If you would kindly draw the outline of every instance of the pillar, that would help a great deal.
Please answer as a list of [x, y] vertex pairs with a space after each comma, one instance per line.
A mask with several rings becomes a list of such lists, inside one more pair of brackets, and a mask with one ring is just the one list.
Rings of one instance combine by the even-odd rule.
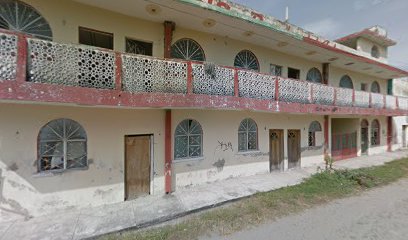
[[330, 64], [328, 63], [323, 63], [322, 66], [322, 70], [323, 74], [322, 72], [323, 81], [322, 83], [326, 85], [328, 85], [329, 81], [330, 73], [330, 69], [329, 71]]
[[324, 118], [324, 156], [326, 156], [330, 155], [329, 144], [329, 120], [330, 120], [328, 115], [325, 115]]
[[167, 194], [171, 192], [172, 186], [172, 139], [171, 135], [172, 131], [171, 132], [172, 124], [172, 114], [171, 110], [166, 110], [165, 117], [165, 166], [164, 170], [165, 184], [165, 191]]
[[164, 58], [171, 58], [171, 47], [173, 35], [173, 31], [175, 30], [175, 23], [170, 21], [165, 21], [164, 24]]
[[389, 116], [387, 118], [387, 151], [391, 152], [392, 151], [393, 137], [393, 117]]

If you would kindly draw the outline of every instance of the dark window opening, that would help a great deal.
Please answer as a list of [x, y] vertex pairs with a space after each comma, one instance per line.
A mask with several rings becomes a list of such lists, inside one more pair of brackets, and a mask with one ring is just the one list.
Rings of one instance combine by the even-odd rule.
[[288, 68], [288, 78], [295, 79], [300, 79], [300, 70], [292, 68]]
[[85, 28], [83, 27], [79, 27], [79, 43], [82, 44], [103, 48], [109, 49], [113, 50], [113, 34]]
[[362, 83], [361, 86], [361, 91], [367, 91], [367, 84], [366, 83]]
[[282, 66], [271, 64], [270, 67], [270, 73], [275, 76], [282, 76]]
[[149, 42], [145, 42], [132, 39], [128, 38], [126, 38], [126, 52], [129, 53], [144, 55], [151, 56], [153, 55], [153, 43]]

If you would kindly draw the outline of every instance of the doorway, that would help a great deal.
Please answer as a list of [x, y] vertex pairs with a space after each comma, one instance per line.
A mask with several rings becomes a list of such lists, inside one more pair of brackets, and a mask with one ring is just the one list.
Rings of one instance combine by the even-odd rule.
[[407, 148], [407, 131], [408, 127], [407, 125], [403, 125], [402, 128], [402, 144], [403, 148]]
[[283, 164], [284, 156], [284, 140], [283, 135], [284, 137], [284, 131], [282, 130], [270, 130], [270, 172], [278, 170], [278, 171], [282, 171], [284, 166]]
[[125, 136], [125, 200], [132, 200], [138, 197], [150, 194], [151, 169], [152, 145], [151, 147], [152, 139], [152, 135], [144, 135], [142, 136]]
[[368, 154], [369, 142], [369, 124], [367, 120], [363, 120], [361, 123], [361, 153], [364, 155]]
[[288, 167], [289, 169], [293, 168], [300, 167], [301, 153], [301, 135], [300, 130], [288, 130]]

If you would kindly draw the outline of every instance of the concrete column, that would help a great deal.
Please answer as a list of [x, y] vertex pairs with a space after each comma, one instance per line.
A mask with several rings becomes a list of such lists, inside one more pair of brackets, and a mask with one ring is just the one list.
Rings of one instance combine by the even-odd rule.
[[323, 129], [324, 133], [324, 154], [325, 156], [330, 155], [330, 149], [329, 145], [330, 140], [329, 136], [331, 135], [330, 132], [330, 126], [329, 122], [330, 120], [328, 115], [325, 115], [324, 118], [324, 125]]
[[387, 116], [387, 151], [391, 152], [392, 151], [393, 137], [393, 118], [391, 116]]
[[167, 194], [171, 192], [172, 192], [172, 133], [172, 114], [171, 110], [166, 110], [165, 119], [165, 172], [164, 176], [165, 178], [165, 191]]
[[328, 63], [323, 63], [322, 66], [323, 74], [322, 72], [323, 82], [321, 83], [328, 85], [329, 81], [330, 73], [330, 64]]
[[173, 35], [173, 31], [175, 30], [175, 23], [170, 21], [165, 21], [164, 24], [164, 58], [171, 58], [171, 47]]

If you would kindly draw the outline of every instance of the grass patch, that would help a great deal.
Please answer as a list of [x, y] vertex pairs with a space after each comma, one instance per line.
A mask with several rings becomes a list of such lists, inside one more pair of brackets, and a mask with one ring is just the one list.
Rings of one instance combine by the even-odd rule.
[[191, 217], [186, 220], [174, 225], [169, 225], [148, 230], [134, 231], [130, 231], [112, 234], [101, 237], [102, 240], [118, 239], [131, 240], [142, 240], [146, 239], [153, 240], [187, 240], [194, 239], [211, 232], [217, 232], [224, 235], [232, 233], [242, 229], [284, 216], [304, 210], [335, 199], [343, 198], [362, 191], [391, 183], [408, 176], [408, 159], [401, 159], [381, 166], [352, 170], [329, 170], [318, 173], [307, 179], [299, 185], [288, 187], [265, 193], [258, 193], [251, 197], [226, 206], [213, 209]]

